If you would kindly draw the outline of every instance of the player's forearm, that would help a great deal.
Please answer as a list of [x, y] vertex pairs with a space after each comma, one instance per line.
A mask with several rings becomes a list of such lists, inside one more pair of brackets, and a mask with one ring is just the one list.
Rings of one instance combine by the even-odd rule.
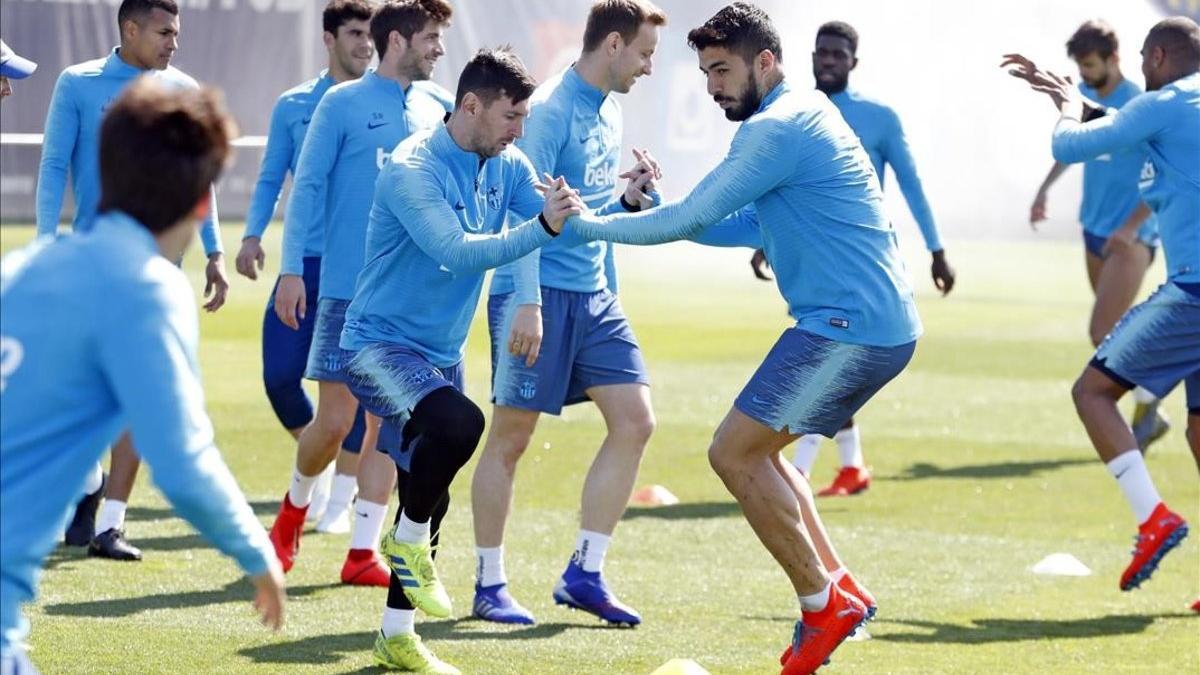
[[61, 213], [67, 179], [67, 169], [65, 163], [58, 167], [58, 162], [50, 162], [44, 157], [40, 169], [36, 197], [36, 222], [38, 235], [52, 235], [57, 231]]
[[1042, 194], [1047, 193], [1052, 186], [1061, 176], [1070, 164], [1058, 161], [1055, 161], [1047, 175], [1041, 184], [1038, 191]]
[[315, 212], [317, 199], [311, 194], [316, 192], [315, 188], [297, 181], [293, 187], [292, 195], [287, 205], [283, 227], [280, 274], [289, 275], [302, 275], [304, 252], [309, 230], [314, 224], [310, 222], [309, 215]]
[[252, 237], [261, 238], [265, 232], [276, 209], [283, 184], [283, 176], [268, 175], [264, 172], [258, 179], [247, 214], [243, 239]]
[[211, 196], [210, 194], [209, 215], [205, 219], [201, 225], [200, 234], [205, 254], [210, 257], [215, 254], [219, 253], [223, 253], [223, 245], [221, 239], [219, 220], [215, 198], [215, 185]]
[[454, 273], [480, 273], [521, 258], [553, 239], [536, 217], [502, 233], [482, 235], [465, 233], [456, 225], [453, 232], [436, 237], [421, 237], [427, 241], [437, 239], [429, 251], [439, 264]]
[[541, 305], [540, 280], [540, 250], [534, 250], [512, 264], [514, 295], [517, 304], [528, 304]]
[[1122, 115], [1105, 116], [1093, 122], [1083, 123], [1076, 119], [1064, 116], [1059, 121], [1054, 130], [1052, 141], [1052, 154], [1058, 162], [1074, 163], [1093, 159], [1103, 154], [1121, 150], [1135, 146], [1142, 140], [1134, 133], [1135, 129], [1132, 125], [1117, 122]]
[[704, 229], [696, 235], [689, 239], [693, 242], [712, 247], [742, 247], [755, 249], [762, 248], [763, 243], [755, 212], [749, 206], [730, 215], [718, 222]]

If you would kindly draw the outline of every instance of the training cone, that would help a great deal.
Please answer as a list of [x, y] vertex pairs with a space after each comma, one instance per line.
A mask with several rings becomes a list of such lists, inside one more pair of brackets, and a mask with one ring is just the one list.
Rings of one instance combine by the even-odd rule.
[[641, 488], [635, 491], [631, 497], [630, 501], [630, 505], [647, 507], [671, 505], [679, 504], [679, 499], [666, 488], [660, 485], [649, 485]]
[[1071, 554], [1065, 553], [1054, 553], [1044, 558], [1032, 567], [1032, 573], [1041, 575], [1062, 576], [1088, 576], [1093, 573], [1085, 564]]
[[651, 675], [710, 675], [710, 673], [696, 662], [690, 659], [677, 659], [672, 659], [655, 670]]

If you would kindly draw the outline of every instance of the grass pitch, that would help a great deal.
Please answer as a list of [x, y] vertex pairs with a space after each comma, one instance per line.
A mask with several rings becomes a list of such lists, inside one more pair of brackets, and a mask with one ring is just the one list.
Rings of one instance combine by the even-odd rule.
[[[1199, 672], [1200, 620], [1185, 609], [1200, 593], [1200, 538], [1193, 533], [1139, 592], [1123, 593], [1116, 588], [1136, 526], [1113, 481], [1095, 458], [1069, 400], [1069, 386], [1089, 356], [1085, 330], [1090, 298], [1077, 243], [1025, 242], [954, 242], [948, 251], [960, 274], [959, 286], [947, 300], [933, 294], [924, 254], [909, 252], [926, 330], [911, 366], [861, 413], [863, 443], [876, 482], [860, 497], [818, 503], [844, 558], [882, 604], [869, 641], [844, 644], [829, 672], [964, 673]], [[622, 300], [648, 357], [658, 424], [638, 484], [662, 483], [682, 498], [676, 507], [629, 510], [611, 547], [605, 572], [622, 598], [643, 612], [645, 623], [636, 630], [615, 630], [554, 605], [549, 593], [574, 544], [581, 479], [604, 430], [600, 417], [589, 405], [571, 407], [562, 418], [544, 418], [518, 473], [517, 496], [505, 549], [513, 592], [540, 620], [533, 628], [505, 628], [470, 620], [473, 558], [467, 467], [453, 487], [453, 503], [444, 528], [440, 568], [456, 605], [456, 620], [419, 621], [418, 629], [438, 655], [469, 673], [648, 673], [674, 656], [694, 659], [713, 673], [772, 673], [799, 610], [785, 578], [761, 547], [705, 460], [710, 432], [788, 321], [775, 288], [750, 278], [746, 253], [684, 245], [621, 250]], [[348, 588], [336, 584], [349, 535], [308, 535], [290, 582], [287, 627], [273, 636], [252, 620], [249, 588], [236, 569], [195, 534], [147, 484], [134, 491], [126, 530], [147, 557], [140, 565], [87, 559], [81, 550], [59, 549], [51, 556], [32, 617], [32, 658], [45, 673], [267, 672], [371, 672], [370, 650], [386, 594], [380, 589]], [[229, 306], [202, 320], [201, 356], [209, 404], [221, 450], [266, 526], [290, 477], [295, 446], [273, 417], [260, 385], [260, 318], [279, 258], [277, 239], [269, 239], [268, 281], [235, 278]], [[1177, 429], [1151, 451], [1148, 465], [1166, 501], [1200, 526], [1200, 481], [1182, 435], [1184, 398], [1177, 392], [1165, 403]], [[486, 404], [489, 372], [484, 325], [478, 321], [468, 354], [469, 394]], [[1029, 567], [1053, 552], [1071, 552], [1095, 571], [1089, 578], [1035, 577]], [[834, 445], [826, 442], [813, 481], [827, 484], [837, 466]], [[30, 228], [0, 228], [0, 245], [6, 251], [30, 238]], [[230, 275], [241, 225], [225, 226]], [[200, 258], [193, 253], [185, 267], [200, 287]], [[1163, 279], [1159, 262], [1147, 287]]]

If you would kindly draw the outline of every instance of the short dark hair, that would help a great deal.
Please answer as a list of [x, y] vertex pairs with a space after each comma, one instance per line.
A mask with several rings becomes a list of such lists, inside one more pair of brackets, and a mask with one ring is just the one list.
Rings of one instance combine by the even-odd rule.
[[1078, 60], [1095, 53], [1105, 60], [1118, 51], [1119, 43], [1116, 33], [1111, 25], [1100, 19], [1087, 20], [1080, 26], [1066, 43], [1067, 55]]
[[1145, 43], [1148, 48], [1161, 47], [1172, 60], [1191, 71], [1200, 70], [1200, 25], [1188, 17], [1182, 16], [1175, 16], [1163, 20], [1153, 26], [1147, 36]]
[[859, 40], [859, 36], [855, 28], [843, 21], [831, 21], [821, 25], [817, 32], [817, 39], [824, 35], [840, 38], [847, 40], [850, 46], [851, 55], [856, 55]]
[[474, 93], [487, 107], [501, 97], [508, 97], [515, 104], [528, 99], [536, 87], [536, 83], [522, 62], [508, 44], [494, 49], [480, 49], [463, 69], [458, 82], [455, 103], [456, 108], [461, 105], [467, 93]]
[[661, 9], [648, 0], [597, 0], [592, 6], [589, 12], [583, 38], [583, 52], [590, 52], [596, 49], [608, 35], [614, 32], [618, 33], [626, 45], [636, 37], [642, 24], [648, 22], [655, 26], [664, 26], [667, 22], [667, 16]]
[[219, 176], [231, 152], [230, 143], [237, 134], [236, 125], [224, 106], [223, 97], [217, 89], [172, 89], [144, 75], [126, 89], [111, 106], [103, 118], [100, 132], [99, 153], [101, 192], [99, 212], [120, 210], [135, 218], [153, 233], [168, 229], [187, 215]]
[[415, 34], [419, 32], [430, 22], [442, 25], [449, 23], [453, 12], [452, 8], [446, 0], [388, 0], [376, 8], [370, 19], [370, 32], [378, 55], [382, 58], [386, 52], [389, 36], [393, 31], [398, 32], [406, 41], [410, 41]]
[[689, 46], [696, 51], [715, 46], [725, 48], [740, 54], [748, 63], [764, 50], [770, 50], [775, 56], [777, 60], [782, 62], [782, 49], [779, 35], [765, 11], [755, 5], [744, 2], [735, 2], [721, 9], [702, 26], [691, 30], [687, 36]]
[[121, 28], [128, 19], [138, 22], [146, 17], [155, 9], [160, 9], [174, 16], [179, 15], [179, 9], [175, 0], [122, 0], [117, 12], [118, 34], [120, 34]]
[[324, 9], [322, 16], [323, 31], [332, 34], [336, 37], [338, 29], [346, 23], [353, 20], [369, 21], [372, 16], [372, 3], [367, 0], [331, 0]]

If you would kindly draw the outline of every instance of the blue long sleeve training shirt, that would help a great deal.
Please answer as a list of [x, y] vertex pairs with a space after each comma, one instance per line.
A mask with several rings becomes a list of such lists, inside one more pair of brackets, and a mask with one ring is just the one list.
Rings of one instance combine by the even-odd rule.
[[414, 132], [438, 124], [452, 108], [452, 97], [432, 82], [416, 82], [404, 91], [399, 83], [369, 70], [362, 78], [331, 87], [315, 109], [297, 166], [285, 219], [281, 274], [302, 275], [305, 245], [313, 229], [324, 229], [320, 298], [352, 299], [356, 280], [364, 261], [364, 244], [376, 177], [395, 146]]
[[[266, 146], [259, 174], [248, 210], [243, 238], [261, 238], [266, 230], [275, 211], [287, 175], [290, 171], [294, 176], [305, 136], [318, 103], [334, 82], [326, 70], [319, 76], [284, 92], [277, 101], [272, 113]], [[318, 216], [313, 220], [321, 225], [311, 228], [304, 244], [304, 257], [321, 257], [324, 241], [323, 218]], [[322, 194], [317, 201], [320, 209], [325, 203]]]
[[1163, 245], [1169, 280], [1186, 284], [1200, 283], [1200, 72], [1180, 79], [1158, 90], [1141, 94], [1116, 111], [1085, 124], [1066, 118], [1060, 120], [1053, 133], [1052, 152], [1057, 161], [1069, 163], [1090, 160], [1103, 154], [1138, 149], [1148, 157], [1141, 170], [1139, 186], [1143, 200], [1155, 214]]
[[[538, 86], [530, 100], [530, 111], [523, 136], [516, 143], [529, 159], [538, 175], [563, 176], [569, 185], [578, 190], [587, 206], [602, 213], [623, 212], [619, 197], [614, 195], [619, 169], [623, 128], [621, 108], [616, 99], [586, 82], [572, 66]], [[587, 293], [607, 288], [615, 292], [617, 284], [611, 244], [603, 241], [586, 242], [571, 236], [562, 236], [529, 255], [539, 257], [540, 285], [562, 290]], [[497, 269], [490, 288], [490, 295], [514, 292], [513, 269], [511, 265]]]
[[885, 182], [885, 165], [890, 165], [911, 212], [918, 225], [929, 251], [937, 251], [943, 248], [936, 223], [921, 182], [912, 153], [898, 115], [891, 107], [851, 89], [846, 89], [829, 97], [862, 143], [872, 163], [882, 188]]
[[[108, 56], [69, 67], [61, 73], [55, 86], [46, 120], [36, 197], [37, 231], [39, 235], [53, 234], [58, 229], [69, 171], [76, 210], [71, 224], [76, 232], [91, 229], [100, 198], [99, 153], [100, 127], [105, 110], [133, 80], [142, 75], [148, 75], [170, 85], [185, 88], [198, 88], [194, 79], [172, 66], [162, 70], [140, 70], [119, 57], [119, 48], [115, 48]], [[214, 195], [209, 216], [201, 225], [201, 238], [205, 252], [209, 255], [223, 250]]]
[[183, 272], [161, 255], [151, 233], [125, 214], [112, 212], [98, 216], [91, 233], [38, 242], [5, 257], [0, 269], [0, 507], [0, 647], [7, 652], [24, 631], [19, 605], [33, 599], [43, 561], [55, 546], [82, 490], [87, 474], [123, 429], [130, 429], [138, 452], [153, 469], [154, 481], [183, 518], [251, 575], [265, 572], [274, 550], [213, 443], [213, 429], [205, 411], [197, 360], [198, 318], [193, 292]]
[[[1146, 160], [1146, 155], [1140, 148], [1131, 147], [1097, 156], [1084, 162], [1082, 198], [1080, 206], [1079, 219], [1085, 231], [1106, 238], [1120, 227], [1142, 201], [1138, 186], [1141, 170]], [[1124, 80], [1106, 97], [1101, 97], [1097, 91], [1083, 84], [1079, 84], [1079, 89], [1084, 96], [1108, 109], [1119, 109], [1143, 92], [1137, 85], [1128, 80]]]
[[[545, 201], [533, 186], [538, 181], [532, 165], [520, 150], [510, 146], [495, 157], [484, 159], [459, 147], [444, 125], [435, 130], [420, 132], [399, 146], [379, 176], [367, 240], [367, 260], [347, 315], [341, 342], [343, 349], [358, 350], [372, 343], [398, 344], [413, 349], [439, 368], [461, 362], [467, 333], [478, 302], [486, 270], [518, 259], [553, 239], [537, 219]], [[528, 220], [512, 229], [505, 228], [509, 210]], [[531, 266], [524, 266], [523, 287], [537, 286]]]
[[[603, 216], [585, 215], [568, 219], [567, 228], [584, 237], [641, 245], [691, 238], [705, 242], [705, 228], [716, 224], [724, 240], [752, 246], [761, 243], [776, 274], [777, 283], [799, 328], [839, 341], [876, 346], [894, 346], [911, 342], [922, 333], [906, 270], [898, 254], [895, 233], [882, 209], [882, 194], [861, 144], [827, 98], [815, 90], [797, 91], [783, 81], [768, 93], [757, 112], [740, 126], [725, 160], [702, 180], [686, 198], [642, 213]], [[752, 204], [755, 214], [743, 210]]]

